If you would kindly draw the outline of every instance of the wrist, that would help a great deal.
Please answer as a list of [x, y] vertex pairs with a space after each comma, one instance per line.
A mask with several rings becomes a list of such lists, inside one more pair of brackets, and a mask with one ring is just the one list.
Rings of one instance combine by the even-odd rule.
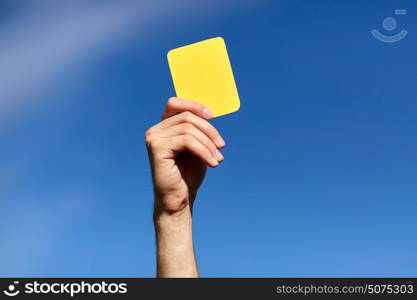
[[192, 215], [190, 206], [188, 204], [179, 210], [171, 211], [160, 207], [159, 205], [155, 204], [153, 215], [153, 219], [155, 226], [159, 227], [170, 226], [170, 227], [175, 226], [177, 227], [182, 226], [190, 226], [192, 219]]
[[165, 220], [171, 220], [168, 222], [182, 222], [186, 220], [191, 219], [192, 213], [192, 209], [193, 199], [190, 199], [190, 195], [178, 195], [174, 194], [166, 195], [161, 195], [155, 192], [154, 205], [154, 210], [153, 214], [154, 222]]

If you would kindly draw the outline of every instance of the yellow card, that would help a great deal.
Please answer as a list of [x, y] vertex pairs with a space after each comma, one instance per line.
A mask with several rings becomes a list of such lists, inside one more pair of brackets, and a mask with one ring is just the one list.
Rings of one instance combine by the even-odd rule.
[[240, 106], [240, 101], [224, 40], [220, 36], [174, 49], [169, 51], [167, 55], [168, 61], [176, 92], [177, 97], [193, 100], [201, 103], [207, 106], [213, 113], [216, 117], [237, 111]]

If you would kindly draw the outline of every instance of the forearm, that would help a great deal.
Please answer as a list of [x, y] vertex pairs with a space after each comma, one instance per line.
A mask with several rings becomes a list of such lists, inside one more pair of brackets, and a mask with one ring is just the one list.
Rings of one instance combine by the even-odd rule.
[[157, 277], [198, 277], [198, 272], [194, 253], [192, 235], [192, 219], [191, 212], [188, 206], [181, 213], [171, 214], [160, 212], [156, 209], [154, 215], [154, 222], [156, 234], [157, 258]]
[[157, 277], [199, 277], [193, 248], [192, 229], [192, 219], [191, 208], [194, 202], [196, 194], [204, 178], [208, 166], [215, 168], [224, 159], [218, 149], [224, 148], [225, 143], [216, 128], [208, 121], [213, 117], [213, 113], [206, 107], [200, 103], [186, 99], [170, 98], [163, 114], [161, 122], [149, 128], [145, 134], [145, 141], [148, 152], [152, 172], [155, 200], [154, 220], [156, 236], [157, 256]]

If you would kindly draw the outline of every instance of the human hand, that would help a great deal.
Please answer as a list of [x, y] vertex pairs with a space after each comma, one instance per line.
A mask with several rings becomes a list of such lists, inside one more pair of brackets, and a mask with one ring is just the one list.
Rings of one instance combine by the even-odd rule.
[[211, 111], [200, 103], [185, 99], [172, 97], [168, 100], [161, 122], [148, 129], [145, 136], [152, 172], [155, 196], [155, 216], [166, 213], [170, 215], [178, 214], [186, 210], [191, 211], [194, 199], [206, 173], [206, 166], [217, 167], [224, 158], [218, 149], [224, 147], [225, 143], [217, 130], [207, 121], [213, 117]]

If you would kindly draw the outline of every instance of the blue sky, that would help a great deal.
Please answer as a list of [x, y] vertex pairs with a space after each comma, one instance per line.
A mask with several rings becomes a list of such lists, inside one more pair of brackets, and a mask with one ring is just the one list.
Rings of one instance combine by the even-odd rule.
[[[0, 276], [155, 276], [154, 237], [152, 221], [152, 190], [142, 133], [158, 121], [165, 102], [174, 92], [166, 59], [166, 51], [179, 46], [221, 35], [226, 41], [241, 99], [241, 110], [213, 121], [226, 140], [225, 160], [219, 168], [209, 171], [196, 204], [194, 215], [194, 238], [201, 276], [227, 277], [306, 276], [416, 276], [417, 178], [417, 70], [416, 1], [198, 1], [139, 1], [44, 1], [31, 0], [21, 4], [3, 0], [0, 6], [0, 200]], [[404, 40], [391, 44], [375, 40], [370, 30], [377, 29], [386, 34], [381, 23], [389, 15], [399, 22], [394, 34], [405, 28], [410, 33]], [[396, 8], [408, 9], [405, 16], [394, 16]]]

